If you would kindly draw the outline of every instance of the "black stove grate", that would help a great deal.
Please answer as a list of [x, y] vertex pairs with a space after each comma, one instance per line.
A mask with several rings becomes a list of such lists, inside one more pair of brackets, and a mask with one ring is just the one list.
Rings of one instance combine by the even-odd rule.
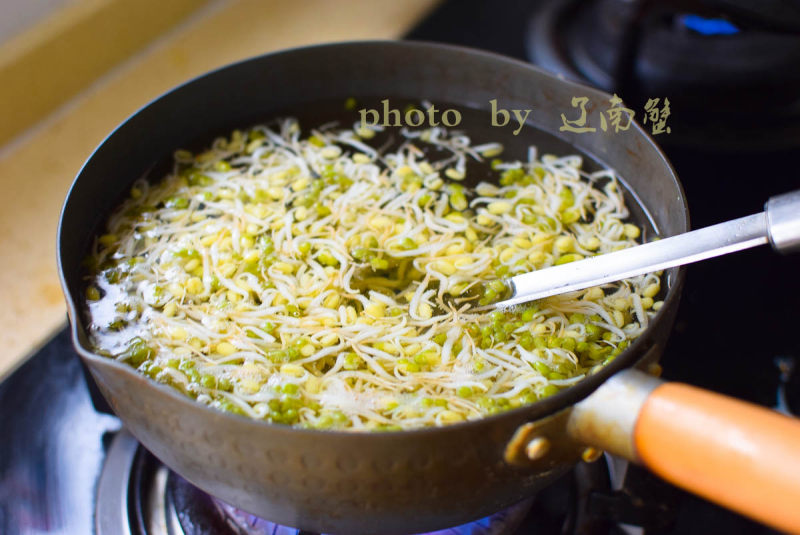
[[[127, 532], [139, 535], [315, 535], [295, 528], [278, 525], [235, 508], [205, 493], [165, 467], [126, 432], [121, 432], [112, 444], [101, 479], [102, 492], [98, 497], [98, 515], [105, 516], [97, 522], [97, 535], [114, 535]], [[653, 493], [653, 488], [672, 489], [666, 485], [649, 488], [650, 494], [645, 502], [626, 491], [613, 492], [607, 462], [599, 462], [580, 465], [538, 495], [497, 514], [462, 526], [441, 529], [427, 535], [514, 535], [561, 534], [602, 535], [621, 534], [618, 522], [637, 523], [649, 529], [668, 525], [672, 522], [671, 509], [661, 496]], [[126, 502], [120, 507], [120, 495]]]

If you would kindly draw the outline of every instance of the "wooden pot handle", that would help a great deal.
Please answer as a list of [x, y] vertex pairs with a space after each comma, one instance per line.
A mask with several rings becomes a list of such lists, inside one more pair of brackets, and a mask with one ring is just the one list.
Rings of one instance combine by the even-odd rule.
[[640, 461], [659, 476], [698, 495], [784, 531], [800, 534], [800, 420], [754, 405], [684, 384], [664, 383], [653, 389], [642, 406], [634, 427], [634, 446]]
[[580, 443], [602, 449], [646, 466], [655, 473], [674, 484], [728, 508], [784, 531], [800, 534], [800, 419], [792, 418], [774, 411], [684, 384], [666, 383], [632, 368], [618, 373], [573, 407], [567, 423], [568, 435]]

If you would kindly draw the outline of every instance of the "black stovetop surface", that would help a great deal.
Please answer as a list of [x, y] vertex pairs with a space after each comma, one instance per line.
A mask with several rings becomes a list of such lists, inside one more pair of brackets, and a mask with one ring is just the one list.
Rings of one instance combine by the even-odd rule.
[[[94, 411], [79, 362], [64, 329], [0, 384], [0, 430], [6, 435], [0, 443], [0, 533], [92, 533], [96, 483], [109, 438], [119, 427], [118, 419]], [[800, 339], [797, 335], [800, 257], [780, 257], [767, 248], [761, 248], [690, 266], [676, 326], [662, 362], [666, 379], [683, 381], [774, 408], [780, 375], [775, 359], [781, 357], [800, 358]], [[664, 139], [666, 151], [684, 184], [695, 228], [760, 211], [767, 197], [800, 187], [800, 174], [795, 170], [797, 153], [723, 154], [670, 148]], [[408, 35], [413, 38], [481, 47], [525, 60], [525, 31], [533, 2], [521, 0], [482, 1], [474, 0], [453, 0], [446, 2]], [[758, 534], [775, 532], [673, 488], [678, 501], [675, 525], [661, 533], [700, 534], [711, 533]], [[795, 413], [800, 413], [800, 373], [794, 373], [786, 399]]]

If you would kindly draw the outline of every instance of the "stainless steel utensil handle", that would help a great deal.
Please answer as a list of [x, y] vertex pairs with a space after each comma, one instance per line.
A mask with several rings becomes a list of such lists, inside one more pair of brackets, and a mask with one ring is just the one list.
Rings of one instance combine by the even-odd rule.
[[767, 230], [770, 243], [774, 249], [782, 253], [796, 252], [800, 250], [800, 190], [770, 198], [764, 207], [767, 218]]
[[800, 250], [800, 190], [771, 198], [767, 203], [763, 212], [619, 251], [512, 277], [510, 281], [513, 291], [512, 297], [495, 305], [499, 307], [506, 307], [533, 300], [604, 284], [643, 274], [690, 263], [750, 248], [770, 242], [777, 251], [786, 252]]

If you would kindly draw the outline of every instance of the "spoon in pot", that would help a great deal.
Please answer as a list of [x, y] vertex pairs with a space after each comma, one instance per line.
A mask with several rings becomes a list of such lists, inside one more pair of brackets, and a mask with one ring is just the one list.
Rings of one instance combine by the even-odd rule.
[[774, 249], [782, 253], [800, 251], [800, 189], [792, 192], [770, 198], [766, 204], [763, 212], [648, 243], [582, 260], [515, 276], [509, 279], [511, 293], [509, 297], [490, 306], [504, 308], [538, 299], [600, 285], [639, 275], [699, 261], [770, 243]]

